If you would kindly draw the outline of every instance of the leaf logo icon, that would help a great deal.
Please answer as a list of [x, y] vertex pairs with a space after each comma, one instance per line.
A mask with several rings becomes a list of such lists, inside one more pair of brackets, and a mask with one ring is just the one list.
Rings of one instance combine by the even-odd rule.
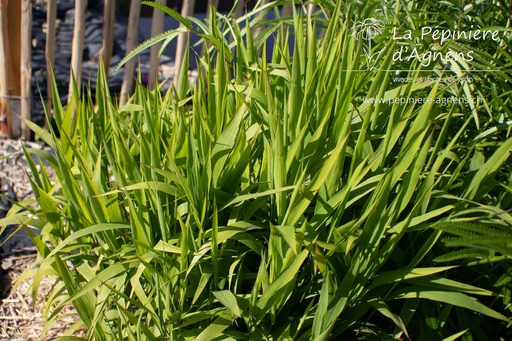
[[380, 20], [373, 18], [368, 18], [363, 21], [359, 21], [354, 24], [352, 28], [352, 35], [357, 39], [361, 38], [365, 40], [369, 40], [375, 37], [379, 34], [382, 34], [382, 28], [384, 27], [384, 23]]

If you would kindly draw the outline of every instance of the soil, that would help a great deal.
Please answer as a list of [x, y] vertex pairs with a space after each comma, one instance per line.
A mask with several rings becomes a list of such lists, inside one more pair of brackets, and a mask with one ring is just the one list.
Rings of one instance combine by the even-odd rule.
[[[32, 294], [32, 278], [24, 276], [38, 257], [34, 245], [25, 231], [18, 226], [11, 226], [0, 234], [0, 257], [1, 261], [0, 274], [0, 341], [26, 341], [39, 340], [45, 327], [43, 314], [45, 310], [44, 299], [55, 283], [51, 278], [44, 278], [40, 285], [37, 293]], [[27, 162], [22, 152], [22, 142], [17, 140], [6, 140], [0, 140], [0, 219], [4, 217], [8, 210], [14, 203], [33, 198], [32, 192], [27, 174], [29, 170]], [[73, 307], [69, 306], [65, 308], [59, 316], [58, 320], [41, 340], [52, 340], [64, 334], [78, 319]], [[43, 149], [52, 153], [51, 148], [32, 142], [23, 142], [26, 148]], [[85, 336], [85, 330], [77, 330], [72, 334], [76, 336]], [[50, 177], [54, 179], [55, 175], [52, 170], [47, 168]]]

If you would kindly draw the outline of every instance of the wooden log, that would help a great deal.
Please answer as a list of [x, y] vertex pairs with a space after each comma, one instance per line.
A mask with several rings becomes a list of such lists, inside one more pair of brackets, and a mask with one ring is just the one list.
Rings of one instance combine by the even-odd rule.
[[[30, 121], [31, 119], [31, 74], [32, 69], [31, 62], [32, 25], [32, 9], [31, 0], [22, 0], [21, 23], [22, 21], [21, 30], [21, 67], [20, 71], [21, 75], [21, 118]], [[21, 137], [26, 140], [30, 140], [30, 130], [23, 120], [21, 122]]]
[[47, 108], [49, 115], [51, 115], [53, 106], [52, 101], [53, 96], [52, 91], [52, 78], [49, 72], [53, 72], [54, 67], [55, 53], [56, 20], [57, 8], [57, 0], [48, 0], [47, 5], [47, 21], [46, 44], [45, 49], [47, 61], [46, 60], [47, 70], [47, 78], [46, 76], [47, 84]]
[[8, 137], [12, 136], [12, 129], [10, 115], [10, 103], [8, 95], [7, 73], [6, 52], [7, 52], [6, 47], [8, 44], [7, 40], [5, 16], [6, 18], [6, 1], [0, 0], [0, 65], [5, 65], [5, 67], [0, 67], [0, 136], [4, 137]]
[[[174, 86], [177, 86], [180, 70], [182, 66], [183, 62], [183, 58], [184, 58], [189, 39], [189, 32], [183, 33], [178, 36], [176, 53], [174, 74], [173, 83]], [[194, 12], [195, 0], [184, 0], [184, 1], [181, 13], [184, 17], [192, 16]]]
[[104, 7], [103, 27], [102, 38], [102, 46], [100, 52], [100, 58], [102, 61], [105, 69], [105, 73], [107, 77], [109, 72], [110, 64], [113, 52], [113, 46], [115, 23], [115, 0], [105, 0]]
[[[158, 74], [160, 65], [159, 52], [162, 44], [158, 43], [151, 46], [150, 51], [150, 66], [148, 86], [148, 90], [153, 90], [158, 82]], [[163, 32], [164, 24], [164, 12], [158, 9], [154, 9], [153, 12], [152, 23], [151, 36], [153, 37]], [[166, 0], [156, 0], [157, 3], [164, 5], [166, 4]]]
[[[128, 53], [137, 47], [138, 41], [138, 28], [140, 16], [140, 1], [131, 1], [130, 8], [128, 26], [127, 36], [126, 41], [126, 52]], [[120, 106], [124, 105], [127, 102], [129, 95], [133, 88], [134, 81], [135, 57], [127, 61], [124, 67], [124, 75], [123, 82], [121, 87], [120, 100]]]
[[71, 68], [70, 81], [68, 95], [68, 103], [70, 102], [73, 94], [73, 79], [79, 88], [81, 85], [81, 69], [83, 58], [84, 39], [85, 27], [86, 12], [87, 0], [76, 0], [75, 5], [73, 42], [72, 45]]

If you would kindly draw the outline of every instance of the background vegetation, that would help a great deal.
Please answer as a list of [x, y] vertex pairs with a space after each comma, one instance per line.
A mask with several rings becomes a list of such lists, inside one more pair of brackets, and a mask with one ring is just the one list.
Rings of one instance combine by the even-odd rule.
[[[64, 108], [54, 100], [56, 128], [48, 132], [32, 124], [34, 131], [57, 152], [55, 157], [38, 150], [28, 150], [36, 201], [20, 202], [0, 224], [20, 223], [40, 228], [41, 236], [31, 234], [41, 256], [27, 276], [34, 276], [34, 293], [43, 275], [55, 276], [56, 284], [46, 303], [49, 327], [67, 302], [72, 302], [81, 318], [75, 327], [86, 326], [89, 340], [326, 340], [330, 339], [493, 340], [510, 336], [512, 220], [510, 213], [512, 194], [510, 110], [510, 34], [499, 42], [452, 42], [440, 48], [466, 51], [473, 48], [479, 56], [471, 63], [437, 61], [426, 67], [417, 62], [394, 64], [392, 56], [400, 42], [390, 39], [389, 28], [417, 29], [435, 21], [447, 27], [510, 27], [507, 7], [493, 2], [452, 3], [422, 2], [353, 2], [317, 1], [317, 12], [309, 17], [300, 5], [291, 17], [262, 21], [262, 14], [275, 9], [276, 3], [261, 6], [237, 21], [214, 11], [205, 23], [161, 7], [194, 34], [202, 35], [209, 47], [199, 61], [201, 75], [196, 83], [188, 84], [186, 62], [176, 88], [165, 94], [138, 86], [128, 105], [118, 108], [100, 71], [95, 105], [86, 90], [76, 89], [71, 104]], [[358, 38], [352, 28], [369, 17], [384, 22], [384, 34], [371, 34], [371, 40]], [[369, 103], [364, 98], [400, 98], [428, 98], [424, 103]], [[453, 97], [482, 99], [478, 105], [435, 103]], [[49, 160], [59, 177], [51, 183], [40, 159]], [[172, 39], [180, 32], [169, 31], [140, 46]], [[417, 78], [426, 76], [455, 77], [454, 81], [419, 82]], [[435, 43], [416, 39], [407, 43], [428, 49]], [[397, 75], [411, 78], [410, 82], [393, 82]], [[475, 79], [472, 83], [456, 81], [469, 74]], [[472, 73], [476, 68], [503, 71]], [[265, 25], [257, 37], [252, 34], [259, 25]]]

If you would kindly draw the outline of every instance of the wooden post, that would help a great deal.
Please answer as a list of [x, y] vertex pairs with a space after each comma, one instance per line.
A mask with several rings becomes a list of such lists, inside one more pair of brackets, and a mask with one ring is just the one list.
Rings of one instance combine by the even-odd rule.
[[[57, 0], [47, 0], [47, 25], [46, 40], [46, 44], [47, 72], [53, 72], [54, 66], [55, 50], [56, 22], [57, 4]], [[49, 115], [52, 115], [52, 106], [53, 108], [52, 99], [53, 94], [52, 91], [52, 75], [47, 74], [47, 108]]]
[[[263, 27], [261, 26], [259, 27], [257, 27], [253, 32], [253, 37], [256, 37], [263, 31]], [[260, 6], [264, 6], [268, 4], [269, 2], [269, 0], [262, 0]], [[262, 17], [262, 20], [265, 20], [266, 18], [266, 16]]]
[[[132, 0], [130, 6], [129, 20], [128, 25], [128, 29], [126, 41], [126, 50], [128, 54], [132, 50], [137, 47], [138, 41], [138, 26], [140, 15], [140, 1]], [[124, 76], [122, 85], [121, 89], [120, 100], [120, 106], [124, 105], [127, 102], [129, 95], [133, 88], [134, 79], [135, 59], [133, 58], [126, 62], [124, 69]]]
[[[237, 3], [235, 0], [235, 5], [236, 7], [234, 8], [233, 17], [235, 20], [240, 18], [243, 14], [245, 5], [245, 1], [243, 0], [239, 0]], [[235, 39], [233, 35], [230, 35], [229, 39], [229, 43], [231, 46], [231, 44], [234, 40]], [[232, 51], [236, 50], [236, 47], [234, 47], [233, 46]]]
[[20, 114], [21, 82], [21, 76], [20, 72], [21, 68], [21, 1], [0, 0], [2, 4], [2, 22], [1, 33], [3, 36], [3, 54], [4, 62], [2, 66], [5, 70], [5, 81], [2, 81], [2, 99], [4, 103], [2, 103], [4, 113], [4, 129], [7, 137], [13, 137], [20, 134], [20, 122], [19, 118]]
[[103, 27], [102, 38], [102, 47], [100, 51], [100, 58], [103, 62], [105, 70], [106, 77], [108, 77], [109, 70], [110, 66], [110, 62], [112, 57], [113, 51], [113, 46], [115, 23], [115, 0], [105, 0], [104, 7]]
[[[189, 37], [189, 32], [179, 34], [177, 42], [177, 48], [176, 52], [174, 74], [173, 85], [177, 87], [180, 70], [182, 66], [185, 53], [185, 49], [187, 48]], [[192, 16], [194, 12], [195, 0], [184, 0], [184, 1], [181, 13], [184, 17]]]
[[72, 98], [73, 92], [73, 77], [78, 87], [82, 86], [81, 85], [81, 78], [83, 55], [84, 42], [85, 26], [86, 12], [87, 0], [76, 0], [75, 5], [74, 30], [72, 47], [71, 66], [71, 71], [69, 88], [68, 95], [68, 104]]
[[0, 65], [4, 65], [6, 67], [0, 67], [0, 136], [5, 137], [12, 137], [12, 129], [10, 115], [10, 103], [8, 95], [8, 90], [7, 69], [6, 56], [8, 43], [7, 39], [6, 28], [5, 30], [6, 24], [5, 19], [7, 10], [6, 1], [0, 0]]
[[284, 4], [282, 10], [282, 17], [292, 16], [293, 14], [293, 5], [291, 4]]
[[[151, 46], [150, 51], [150, 69], [148, 85], [148, 90], [154, 90], [155, 86], [158, 81], [158, 74], [160, 65], [159, 56], [159, 51], [162, 43], [158, 43]], [[163, 32], [164, 22], [164, 12], [158, 9], [153, 9], [151, 36], [153, 37]], [[166, 4], [166, 0], [156, 0], [157, 3], [164, 5]]]
[[[21, 67], [20, 71], [21, 75], [21, 118], [27, 120], [31, 121], [31, 73], [32, 69], [31, 64], [31, 53], [32, 31], [32, 19], [31, 0], [23, 0], [22, 2], [21, 23], [22, 21], [21, 30]], [[21, 137], [26, 140], [30, 140], [30, 130], [25, 122], [21, 121]]]
[[245, 5], [244, 0], [240, 0], [237, 5], [234, 14], [234, 18], [237, 19], [241, 17], [243, 13]]
[[309, 16], [311, 16], [315, 13], [316, 9], [316, 8], [315, 4], [312, 3], [308, 5], [307, 10]]
[[[211, 12], [211, 6], [218, 8], [218, 5], [219, 1], [217, 0], [208, 0], [206, 15], [206, 19], [209, 19]], [[202, 46], [200, 56], [204, 56], [205, 50], [207, 47], [205, 42]]]
[[212, 6], [216, 8], [218, 8], [219, 0], [208, 0], [207, 15], [207, 19], [209, 15], [211, 10], [210, 7]]

